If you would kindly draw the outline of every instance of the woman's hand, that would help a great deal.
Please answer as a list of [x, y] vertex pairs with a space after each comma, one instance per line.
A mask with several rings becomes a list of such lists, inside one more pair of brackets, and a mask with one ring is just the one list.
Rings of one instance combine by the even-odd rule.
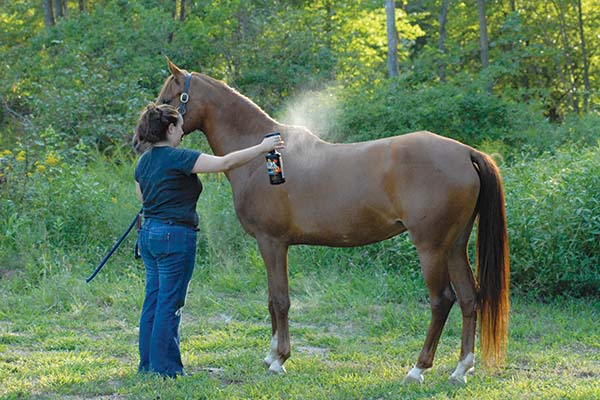
[[268, 137], [264, 138], [260, 145], [263, 150], [264, 148], [264, 152], [269, 152], [273, 150], [278, 150], [283, 149], [285, 148], [285, 144], [280, 135], [275, 135]]

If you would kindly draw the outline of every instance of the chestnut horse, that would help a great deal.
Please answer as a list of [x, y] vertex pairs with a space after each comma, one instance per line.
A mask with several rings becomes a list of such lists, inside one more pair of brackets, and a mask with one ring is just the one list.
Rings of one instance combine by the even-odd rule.
[[[431, 320], [424, 344], [416, 364], [404, 379], [409, 382], [423, 382], [422, 372], [432, 366], [436, 349], [450, 309], [457, 299], [462, 313], [461, 353], [457, 367], [450, 379], [466, 383], [466, 373], [474, 367], [474, 349], [477, 313], [481, 314], [480, 330], [482, 359], [486, 365], [501, 366], [504, 362], [507, 340], [509, 302], [509, 262], [503, 189], [499, 171], [490, 157], [462, 143], [425, 131], [359, 143], [333, 144], [322, 140], [303, 127], [279, 124], [250, 100], [222, 82], [198, 73], [192, 73], [189, 82], [189, 94], [183, 128], [185, 133], [201, 129], [215, 155], [222, 155], [259, 143], [266, 133], [280, 132], [286, 144], [283, 154], [286, 183], [274, 186], [269, 184], [263, 159], [257, 159], [226, 174], [231, 185], [236, 213], [244, 229], [256, 239], [267, 270], [268, 282], [268, 304], [272, 325], [272, 337], [269, 354], [263, 362], [272, 373], [285, 373], [284, 364], [291, 352], [288, 313], [290, 307], [287, 254], [289, 245], [304, 244], [344, 247], [358, 246], [384, 240], [407, 231], [416, 248], [430, 298]], [[179, 106], [188, 73], [168, 61], [171, 74], [162, 87], [156, 102]], [[467, 257], [467, 245], [474, 223], [478, 217], [476, 279]], [[134, 138], [134, 146], [139, 153], [145, 145]]]

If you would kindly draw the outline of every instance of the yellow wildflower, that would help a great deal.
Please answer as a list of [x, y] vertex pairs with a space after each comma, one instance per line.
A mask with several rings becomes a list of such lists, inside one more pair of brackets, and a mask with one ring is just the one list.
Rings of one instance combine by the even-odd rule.
[[42, 164], [39, 164], [37, 167], [37, 172], [42, 173], [46, 170], [46, 166]]
[[12, 151], [8, 149], [2, 152], [2, 155], [6, 157], [11, 156], [13, 155]]
[[20, 150], [16, 157], [16, 161], [21, 162], [25, 161], [26, 157], [25, 159], [26, 152], [24, 150]]
[[116, 197], [112, 197], [111, 199], [114, 204], [118, 203], [117, 202], [117, 198]]
[[33, 174], [30, 172], [28, 172], [26, 173], [27, 177], [31, 177]]
[[50, 166], [56, 166], [60, 160], [56, 155], [54, 152], [49, 152], [45, 160], [45, 163]]

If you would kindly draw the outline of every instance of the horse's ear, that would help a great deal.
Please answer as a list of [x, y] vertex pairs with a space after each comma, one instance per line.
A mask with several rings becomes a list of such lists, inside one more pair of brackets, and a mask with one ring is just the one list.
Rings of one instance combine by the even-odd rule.
[[185, 79], [185, 72], [178, 68], [169, 58], [165, 56], [166, 59], [168, 64], [169, 69], [175, 80], [177, 84], [183, 83]]

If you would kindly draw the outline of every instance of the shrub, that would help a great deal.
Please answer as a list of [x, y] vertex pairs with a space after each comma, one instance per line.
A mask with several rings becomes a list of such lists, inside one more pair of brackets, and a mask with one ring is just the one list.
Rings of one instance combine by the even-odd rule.
[[477, 84], [443, 84], [436, 86], [412, 86], [400, 79], [392, 83], [386, 82], [369, 88], [365, 87], [355, 88], [342, 91], [342, 112], [334, 133], [336, 137], [346, 141], [357, 141], [396, 135], [413, 131], [427, 130], [474, 145], [486, 140], [511, 140], [511, 135], [516, 132], [529, 129], [537, 119], [532, 117], [533, 113], [525, 106], [518, 106], [484, 91]]
[[537, 159], [521, 161], [506, 170], [504, 175], [507, 194], [507, 208], [512, 260], [512, 283], [522, 293], [540, 297], [565, 296], [600, 296], [600, 191], [600, 160], [598, 147], [584, 149], [571, 145], [559, 149], [553, 154], [547, 154]]
[[62, 268], [66, 260], [72, 260], [71, 264], [82, 265], [81, 259], [96, 263], [119, 235], [135, 213], [138, 203], [135, 197], [132, 180], [133, 168], [129, 162], [111, 163], [101, 156], [88, 150], [85, 161], [66, 157], [65, 153], [50, 147], [43, 156], [21, 148], [0, 151], [3, 160], [0, 185], [0, 196], [2, 200], [0, 207], [0, 273], [4, 270], [25, 274], [27, 284], [35, 284], [39, 277], [49, 272], [47, 268]]

